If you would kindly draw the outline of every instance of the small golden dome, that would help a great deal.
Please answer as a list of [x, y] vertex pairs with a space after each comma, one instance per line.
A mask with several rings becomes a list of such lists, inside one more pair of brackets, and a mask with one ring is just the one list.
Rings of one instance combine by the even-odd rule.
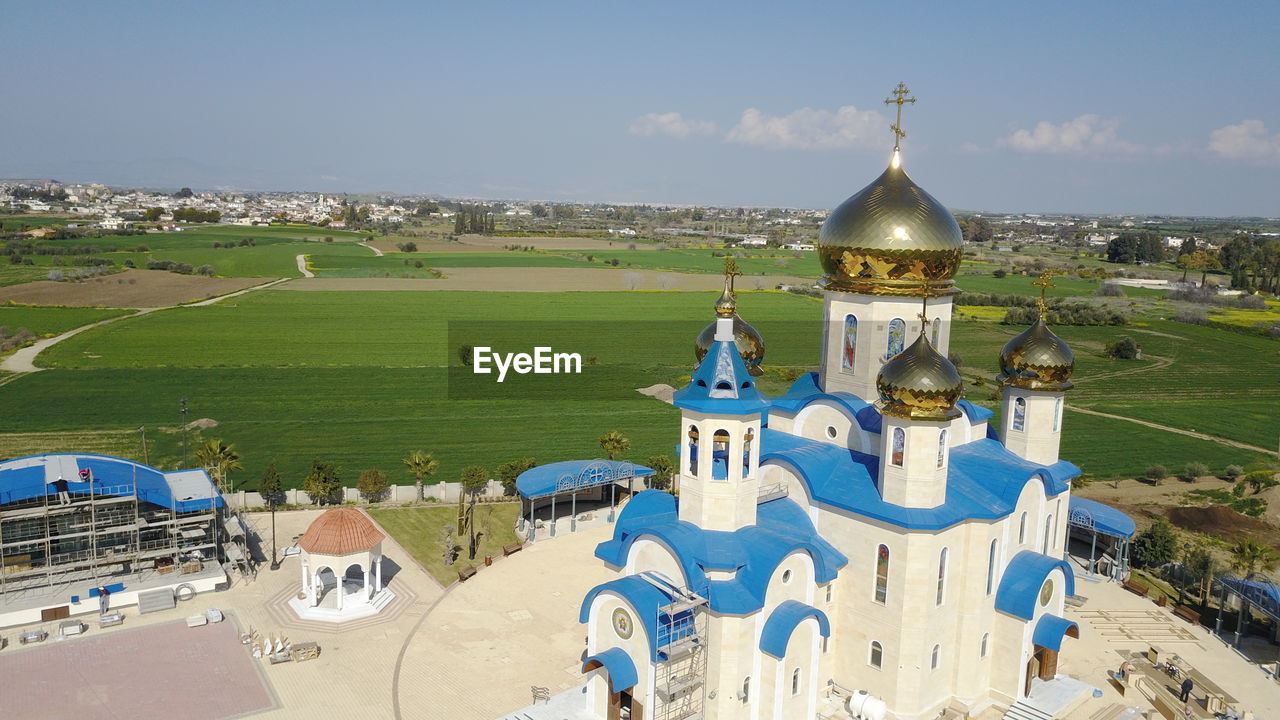
[[[732, 275], [727, 275], [724, 290], [715, 305], [716, 315], [720, 317], [732, 317], [735, 343], [750, 375], [759, 376], [764, 373], [760, 366], [764, 356], [764, 342], [759, 332], [736, 314], [736, 298], [732, 285]], [[713, 321], [701, 331], [695, 342], [695, 362], [700, 363], [713, 345], [717, 322]]]
[[1060, 391], [1070, 389], [1074, 385], [1069, 381], [1074, 369], [1074, 355], [1067, 343], [1053, 333], [1040, 315], [1032, 326], [1006, 343], [1000, 352], [999, 359], [1001, 373], [998, 379], [1005, 384], [1035, 390], [1053, 390]]
[[819, 257], [824, 271], [823, 284], [826, 289], [848, 292], [901, 295], [944, 294], [950, 291], [962, 257], [963, 235], [951, 212], [911, 180], [901, 165], [899, 152], [895, 151], [891, 165], [879, 178], [845, 201], [832, 212], [822, 226], [818, 241]]
[[955, 406], [963, 394], [963, 382], [955, 366], [945, 357], [936, 351], [922, 333], [913, 344], [884, 364], [877, 376], [876, 382], [880, 400], [879, 406], [882, 413], [910, 419], [947, 420], [960, 416], [960, 410]]

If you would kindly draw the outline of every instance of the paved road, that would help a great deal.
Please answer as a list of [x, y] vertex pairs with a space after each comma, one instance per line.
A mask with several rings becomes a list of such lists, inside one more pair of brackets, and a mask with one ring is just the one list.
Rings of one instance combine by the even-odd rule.
[[296, 256], [297, 268], [305, 278], [313, 278], [316, 276], [306, 268], [306, 254], [300, 254]]

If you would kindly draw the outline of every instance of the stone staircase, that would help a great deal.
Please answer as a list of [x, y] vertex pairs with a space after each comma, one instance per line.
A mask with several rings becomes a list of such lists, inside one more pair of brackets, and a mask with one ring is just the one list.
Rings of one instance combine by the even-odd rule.
[[1004, 720], [1052, 720], [1053, 716], [1028, 704], [1023, 701], [1019, 701], [1009, 708], [1009, 710], [1003, 715]]

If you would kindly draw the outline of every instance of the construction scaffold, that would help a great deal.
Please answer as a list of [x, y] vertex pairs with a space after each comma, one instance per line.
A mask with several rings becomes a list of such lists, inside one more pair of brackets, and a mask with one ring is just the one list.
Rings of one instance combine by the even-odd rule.
[[708, 593], [706, 588], [678, 587], [657, 573], [646, 572], [639, 575], [672, 599], [668, 604], [658, 607], [656, 627], [657, 663], [655, 667], [655, 701], [654, 720], [701, 720], [704, 716], [708, 654]]

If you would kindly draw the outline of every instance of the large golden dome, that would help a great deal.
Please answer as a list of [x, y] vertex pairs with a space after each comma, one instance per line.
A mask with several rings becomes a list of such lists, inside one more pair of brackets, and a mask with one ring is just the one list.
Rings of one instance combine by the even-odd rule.
[[[760, 366], [764, 356], [764, 345], [762, 337], [757, 330], [736, 314], [736, 298], [733, 288], [733, 274], [727, 274], [723, 292], [716, 302], [715, 307], [717, 317], [732, 317], [735, 343], [750, 375], [759, 376], [764, 373]], [[695, 342], [695, 355], [697, 363], [701, 363], [713, 344], [717, 323], [714, 321], [701, 331]]]
[[889, 168], [877, 179], [837, 207], [822, 225], [818, 241], [819, 256], [824, 271], [823, 284], [826, 289], [848, 292], [897, 295], [944, 294], [950, 292], [962, 255], [963, 235], [951, 212], [911, 180], [901, 165], [899, 152], [895, 151]]
[[1069, 346], [1049, 329], [1041, 314], [1032, 326], [1006, 343], [1000, 352], [999, 361], [1001, 372], [999, 380], [1005, 384], [1035, 390], [1067, 390], [1074, 386], [1069, 380], [1074, 370], [1074, 356]]
[[922, 332], [913, 344], [884, 364], [877, 376], [876, 382], [880, 401], [879, 405], [882, 413], [912, 419], [949, 420], [961, 414], [955, 406], [963, 394], [963, 382], [955, 366], [945, 357], [936, 351]]

